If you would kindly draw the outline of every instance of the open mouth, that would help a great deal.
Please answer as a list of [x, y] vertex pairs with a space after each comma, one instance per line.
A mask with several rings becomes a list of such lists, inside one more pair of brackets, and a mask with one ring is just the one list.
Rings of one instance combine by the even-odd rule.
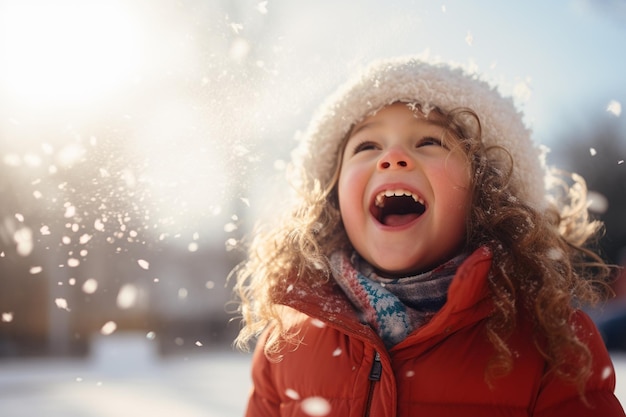
[[378, 222], [387, 226], [402, 226], [407, 224], [416, 219], [424, 213], [426, 209], [425, 201], [419, 196], [407, 190], [401, 189], [395, 190], [385, 190], [377, 194], [370, 209], [371, 214], [375, 217]]

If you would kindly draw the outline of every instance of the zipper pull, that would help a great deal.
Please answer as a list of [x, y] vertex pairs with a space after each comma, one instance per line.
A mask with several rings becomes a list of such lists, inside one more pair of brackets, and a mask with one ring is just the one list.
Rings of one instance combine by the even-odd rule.
[[370, 381], [378, 381], [381, 379], [382, 371], [382, 366], [381, 359], [380, 355], [378, 351], [376, 351], [374, 359], [374, 362], [370, 371], [369, 378]]

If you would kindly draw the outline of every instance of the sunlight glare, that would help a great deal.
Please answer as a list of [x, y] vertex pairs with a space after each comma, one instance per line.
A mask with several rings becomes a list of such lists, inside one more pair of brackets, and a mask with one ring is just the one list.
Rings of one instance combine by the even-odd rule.
[[47, 108], [62, 105], [80, 105], [101, 99], [112, 90], [118, 89], [135, 78], [140, 62], [139, 23], [120, 2], [64, 0], [55, 2], [39, 1], [8, 1], [0, 4], [0, 60], [3, 64], [0, 70], [0, 86], [18, 105]]

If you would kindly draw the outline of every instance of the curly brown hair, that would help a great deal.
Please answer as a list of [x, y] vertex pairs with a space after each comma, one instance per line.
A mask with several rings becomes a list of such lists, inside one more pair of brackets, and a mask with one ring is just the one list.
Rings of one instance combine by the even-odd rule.
[[[601, 224], [589, 218], [586, 203], [586, 187], [582, 178], [574, 175], [559, 181], [557, 172], [552, 172], [551, 197], [545, 207], [534, 207], [519, 199], [508, 181], [516, 165], [505, 148], [485, 146], [481, 139], [481, 122], [472, 109], [460, 108], [447, 112], [434, 107], [425, 115], [418, 103], [409, 104], [430, 121], [444, 127], [446, 140], [464, 149], [472, 174], [471, 191], [474, 198], [467, 217], [466, 251], [485, 246], [491, 249], [493, 260], [489, 281], [494, 307], [486, 325], [487, 337], [496, 351], [486, 370], [487, 380], [511, 372], [514, 354], [507, 344], [521, 314], [530, 319], [535, 331], [535, 345], [559, 376], [578, 385], [581, 392], [591, 372], [591, 353], [570, 325], [570, 318], [577, 306], [597, 302], [602, 295], [603, 283], [610, 273], [610, 269], [597, 254], [586, 248], [601, 231]], [[270, 356], [279, 352], [281, 339], [297, 343], [297, 335], [288, 333], [283, 308], [272, 298], [273, 291], [285, 277], [290, 276], [305, 280], [328, 280], [330, 276], [329, 256], [332, 252], [351, 246], [342, 225], [337, 199], [337, 182], [347, 133], [334, 164], [334, 174], [327, 185], [308, 177], [306, 172], [299, 172], [301, 181], [296, 189], [295, 205], [274, 223], [258, 224], [250, 245], [248, 259], [233, 272], [237, 279], [235, 289], [241, 301], [240, 310], [245, 324], [235, 342], [239, 348], [246, 349], [251, 340], [271, 324], [272, 329], [264, 350]]]

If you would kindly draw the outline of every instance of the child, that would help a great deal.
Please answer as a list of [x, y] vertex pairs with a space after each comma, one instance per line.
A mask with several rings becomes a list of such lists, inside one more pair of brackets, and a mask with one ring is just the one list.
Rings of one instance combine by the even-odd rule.
[[611, 272], [599, 257], [583, 246], [601, 226], [587, 218], [584, 182], [579, 178], [557, 184], [563, 192], [549, 198], [543, 181], [551, 176], [511, 100], [505, 99], [483, 81], [448, 66], [404, 58], [377, 62], [335, 93], [320, 110], [294, 156], [293, 166], [297, 171], [295, 205], [282, 217], [259, 228], [251, 245], [248, 260], [235, 272], [245, 325], [236, 340], [241, 348], [260, 334], [253, 359], [253, 385], [247, 416], [604, 416], [625, 416], [613, 392], [615, 383], [613, 364], [592, 321], [576, 307], [599, 299], [598, 283]]

